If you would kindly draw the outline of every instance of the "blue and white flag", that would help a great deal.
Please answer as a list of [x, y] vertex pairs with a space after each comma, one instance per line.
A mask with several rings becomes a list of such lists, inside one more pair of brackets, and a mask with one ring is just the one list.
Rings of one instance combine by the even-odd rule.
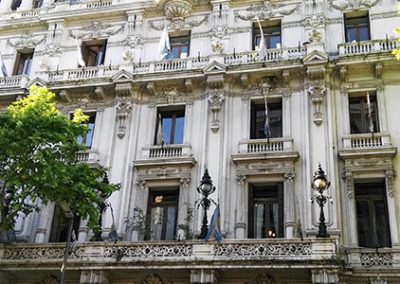
[[2, 58], [2, 54], [0, 52], [0, 61], [1, 69], [3, 76], [3, 77], [7, 77], [8, 75], [8, 73], [4, 62]]
[[160, 60], [169, 60], [173, 58], [172, 54], [171, 53], [170, 42], [169, 38], [167, 25], [166, 24], [161, 35], [159, 46], [159, 50]]
[[268, 108], [267, 102], [267, 98], [264, 94], [265, 108], [265, 119], [264, 130], [265, 138], [269, 141], [270, 136], [271, 138], [271, 133], [269, 121]]
[[259, 26], [260, 33], [260, 37], [261, 36], [259, 44], [259, 48], [258, 61], [264, 61], [266, 57], [267, 53], [267, 49], [266, 47], [264, 35], [262, 27], [260, 21], [258, 17], [255, 17], [255, 21], [256, 19]]
[[211, 219], [208, 232], [204, 240], [208, 241], [211, 236], [214, 235], [215, 238], [219, 243], [222, 239], [222, 235], [220, 229], [220, 209], [219, 204], [218, 204], [215, 209]]

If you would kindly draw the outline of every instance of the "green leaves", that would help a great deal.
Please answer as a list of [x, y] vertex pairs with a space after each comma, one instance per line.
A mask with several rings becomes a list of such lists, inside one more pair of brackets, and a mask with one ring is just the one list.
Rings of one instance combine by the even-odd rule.
[[78, 162], [77, 155], [79, 151], [83, 151], [84, 147], [77, 143], [77, 137], [85, 135], [87, 129], [82, 123], [88, 119], [81, 110], [76, 110], [73, 121], [62, 115], [57, 109], [55, 103], [55, 95], [44, 88], [33, 86], [30, 90], [30, 95], [10, 105], [5, 113], [0, 113], [0, 182], [1, 200], [4, 200], [5, 190], [11, 186], [17, 189], [11, 202], [8, 217], [4, 216], [4, 203], [0, 203], [0, 230], [5, 230], [10, 227], [11, 221], [22, 212], [26, 214], [37, 209], [36, 201], [40, 199], [45, 203], [52, 202], [66, 205], [76, 214], [89, 219], [89, 226], [95, 228], [98, 218], [98, 205], [101, 201], [99, 196], [104, 193], [110, 194], [119, 188], [115, 185], [108, 185], [101, 182], [105, 170], [90, 169], [87, 164]]

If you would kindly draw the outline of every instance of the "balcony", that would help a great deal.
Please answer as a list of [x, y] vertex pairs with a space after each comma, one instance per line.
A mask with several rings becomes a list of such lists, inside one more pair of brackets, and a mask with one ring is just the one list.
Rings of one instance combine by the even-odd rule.
[[386, 248], [373, 249], [365, 248], [344, 248], [345, 261], [347, 265], [352, 268], [365, 269], [371, 270], [374, 269], [382, 270], [381, 269], [400, 269], [400, 249]]
[[387, 53], [392, 51], [395, 49], [400, 48], [400, 43], [395, 39], [391, 39], [389, 40], [374, 40], [358, 42], [344, 43], [338, 45], [339, 51], [339, 57], [362, 55], [382, 53]]
[[77, 158], [78, 162], [87, 163], [90, 167], [95, 168], [101, 168], [101, 166], [99, 163], [100, 160], [98, 156], [98, 152], [90, 149], [91, 150], [82, 151], [77, 154]]
[[25, 75], [15, 75], [17, 76], [4, 77], [0, 78], [0, 97], [3, 98], [14, 98], [19, 95], [23, 95], [24, 94], [29, 81], [29, 77]]
[[396, 148], [391, 145], [390, 133], [364, 133], [362, 134], [358, 134], [344, 135], [342, 139], [343, 139], [343, 148], [339, 152], [339, 156], [344, 158], [345, 157], [370, 156], [394, 156], [396, 152]]
[[[89, 260], [92, 268], [111, 269], [128, 266], [132, 269], [155, 265], [159, 268], [176, 268], [184, 266], [189, 269], [201, 267], [206, 263], [208, 268], [228, 269], [252, 266], [267, 268], [299, 268], [303, 269], [312, 268], [316, 265], [326, 265], [326, 267], [333, 267], [337, 265], [337, 244], [335, 240], [329, 239], [292, 240], [278, 239], [255, 239], [253, 240], [225, 240], [220, 243], [196, 241], [164, 242], [145, 242], [89, 243], [77, 244], [68, 260], [68, 266], [72, 269], [84, 269]], [[0, 247], [0, 266], [4, 269], [31, 269], [40, 270], [59, 269], [63, 261], [64, 243], [50, 243], [48, 244], [18, 244]]]

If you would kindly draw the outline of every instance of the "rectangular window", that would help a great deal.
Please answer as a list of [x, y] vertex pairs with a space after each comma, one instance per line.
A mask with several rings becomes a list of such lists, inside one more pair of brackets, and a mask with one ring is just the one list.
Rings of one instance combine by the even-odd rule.
[[185, 58], [189, 56], [190, 38], [190, 34], [188, 35], [182, 36], [170, 37], [170, 45], [171, 51], [173, 58]]
[[370, 40], [370, 35], [369, 20], [368, 15], [369, 14], [360, 16], [358, 15], [351, 15], [345, 14], [344, 17], [346, 42], [353, 42], [366, 41]]
[[[54, 211], [51, 228], [49, 240], [49, 242], [65, 242], [67, 239], [69, 220], [66, 215], [64, 211], [60, 206], [56, 205]], [[71, 240], [77, 240], [79, 232], [80, 221], [80, 217], [75, 215], [73, 221], [73, 236], [72, 234]]]
[[16, 63], [15, 65], [13, 74], [16, 75], [29, 75], [31, 70], [33, 55], [34, 51], [33, 50], [30, 50], [26, 51], [21, 51], [17, 52]]
[[87, 132], [85, 136], [79, 136], [77, 142], [82, 145], [83, 145], [87, 148], [91, 148], [93, 140], [94, 131], [95, 125], [96, 114], [95, 112], [91, 112], [89, 113], [85, 113], [85, 115], [89, 116], [89, 118], [86, 125], [87, 127]]
[[[266, 120], [265, 111], [265, 103], [252, 102], [251, 107], [251, 123], [250, 130], [251, 128], [250, 137], [252, 139], [261, 139], [266, 138], [265, 131], [265, 118]], [[277, 102], [272, 102], [267, 104], [268, 110], [269, 126], [272, 138], [282, 137], [282, 102], [281, 101]]]
[[390, 230], [389, 225], [387, 204], [385, 182], [381, 181], [382, 182], [370, 183], [355, 183], [355, 190], [356, 212], [357, 219], [358, 243], [360, 247], [378, 248], [379, 247], [391, 247]]
[[21, 6], [22, 0], [13, 0], [11, 4], [11, 10], [14, 11], [15, 11]]
[[147, 214], [150, 218], [150, 230], [145, 237], [146, 240], [174, 240], [175, 238], [177, 223], [178, 203], [179, 193], [179, 189], [158, 189], [150, 190], [149, 195], [149, 201]]
[[43, 2], [43, 0], [33, 0], [33, 8], [40, 8], [42, 6]]
[[96, 41], [91, 41], [83, 42], [82, 45], [82, 55], [86, 66], [95, 66], [104, 65], [105, 55], [107, 43], [107, 40], [98, 40]]
[[[185, 113], [185, 106], [177, 106], [173, 108], [160, 108], [158, 111], [158, 115], [156, 131], [156, 135], [155, 144], [160, 145], [162, 140], [164, 144], [182, 144], [183, 142], [184, 127]], [[160, 126], [162, 131], [160, 131]]]
[[[265, 43], [267, 49], [274, 48], [280, 48], [281, 46], [281, 23], [279, 22], [274, 21], [272, 22], [266, 22], [262, 23], [262, 28], [264, 36]], [[261, 34], [260, 29], [258, 23], [253, 23], [253, 50], [255, 50], [257, 46], [259, 46], [261, 38]]]
[[[375, 132], [379, 132], [378, 108], [377, 104], [377, 100], [375, 92], [370, 92], [366, 93], [360, 93], [353, 95], [349, 97], [349, 108], [350, 128], [351, 134], [366, 133]], [[368, 93], [369, 95], [369, 104], [368, 101]]]
[[283, 238], [283, 183], [271, 183], [273, 184], [257, 185], [250, 185], [249, 190], [249, 211], [248, 226], [249, 230], [248, 234], [249, 238]]

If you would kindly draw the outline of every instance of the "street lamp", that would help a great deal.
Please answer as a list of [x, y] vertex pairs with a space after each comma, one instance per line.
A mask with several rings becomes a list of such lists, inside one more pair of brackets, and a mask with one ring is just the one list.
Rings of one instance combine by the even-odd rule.
[[318, 169], [315, 171], [311, 187], [318, 192], [310, 199], [313, 204], [315, 200], [320, 207], [319, 226], [317, 237], [324, 238], [328, 238], [329, 236], [325, 222], [325, 217], [323, 208], [326, 202], [330, 200], [330, 196], [323, 194], [324, 190], [328, 189], [330, 186], [330, 181], [328, 181], [327, 177], [320, 164], [318, 164]]
[[[101, 238], [102, 232], [102, 222], [103, 216], [102, 216], [108, 206], [108, 205], [106, 202], [106, 200], [110, 197], [110, 193], [104, 192], [103, 191], [100, 195], [101, 200], [99, 204], [99, 217], [98, 224], [99, 228], [98, 229], [95, 233], [94, 236], [94, 240], [97, 241], [103, 241], [102, 236]], [[102, 183], [108, 185], [109, 183], [107, 173], [105, 173], [103, 178]]]
[[213, 193], [216, 189], [213, 185], [212, 181], [208, 173], [208, 169], [205, 169], [205, 171], [199, 186], [197, 187], [197, 191], [204, 196], [201, 200], [198, 207], [201, 206], [203, 207], [204, 211], [203, 219], [202, 223], [201, 232], [199, 238], [199, 239], [203, 239], [207, 236], [208, 230], [208, 226], [207, 211], [211, 205], [211, 201], [212, 200], [208, 199], [208, 196]]
[[[3, 209], [2, 216], [7, 223], [7, 221], [6, 220], [10, 212], [10, 205], [14, 196], [15, 192], [15, 190], [13, 186], [9, 186], [11, 187], [6, 188], [4, 193], [3, 200]], [[10, 221], [10, 229], [5, 232], [5, 237], [4, 241], [8, 243], [13, 242], [16, 240], [14, 228], [14, 219], [13, 219], [11, 220]]]

